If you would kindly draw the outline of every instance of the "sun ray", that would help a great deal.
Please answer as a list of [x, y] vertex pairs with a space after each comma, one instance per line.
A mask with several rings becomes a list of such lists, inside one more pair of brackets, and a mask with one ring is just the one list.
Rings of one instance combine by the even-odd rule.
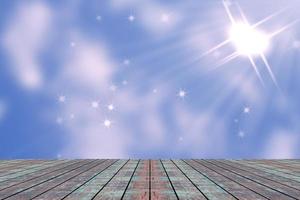
[[299, 20], [298, 18], [297, 20], [295, 20], [292, 22], [288, 24], [276, 31], [269, 35], [269, 38], [271, 38], [279, 34], [289, 28], [300, 21]]
[[226, 0], [223, 0], [223, 5], [230, 20], [232, 24], [235, 24], [235, 21], [229, 8], [226, 2], [224, 1]]
[[219, 66], [223, 65], [239, 56], [240, 56], [240, 55], [237, 51], [227, 56], [220, 61], [217, 65], [218, 66]]
[[207, 51], [202, 54], [201, 57], [202, 57], [209, 54], [218, 49], [222, 47], [223, 46], [224, 46], [230, 42], [230, 39], [226, 39], [226, 40], [220, 43], [214, 47]]
[[248, 57], [250, 61], [252, 66], [255, 71], [256, 74], [263, 86], [265, 86], [264, 82], [260, 73], [256, 64], [251, 56], [252, 55], [248, 55]]
[[286, 10], [287, 10], [288, 7], [286, 7], [272, 14], [257, 22], [252, 25], [251, 27], [255, 28], [264, 23], [268, 21], [278, 15], [282, 13]]
[[[253, 28], [255, 28], [260, 25], [268, 21], [274, 17], [285, 11], [289, 7], [286, 7], [268, 16], [252, 25], [250, 26]], [[214, 47], [207, 51], [203, 53], [202, 53], [201, 57], [205, 56], [220, 48], [224, 46], [230, 42], [230, 39], [226, 39], [226, 40], [220, 43]], [[238, 7], [239, 11], [242, 16], [245, 23], [249, 24], [249, 23], [240, 6], [237, 2], [236, 4]], [[232, 17], [232, 15], [228, 9], [228, 10], [230, 14], [228, 15]], [[227, 7], [228, 8], [228, 5]]]
[[238, 3], [236, 3], [237, 6], [240, 14], [245, 24], [249, 25], [249, 23], [245, 15], [244, 14], [243, 10], [242, 9]]
[[264, 54], [261, 54], [260, 56], [264, 63], [273, 81], [276, 86], [279, 87], [276, 79], [270, 65], [269, 64]]

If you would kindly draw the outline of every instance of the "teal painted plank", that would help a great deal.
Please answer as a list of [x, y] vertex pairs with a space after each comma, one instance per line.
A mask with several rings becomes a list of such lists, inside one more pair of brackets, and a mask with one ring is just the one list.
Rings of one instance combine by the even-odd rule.
[[[258, 199], [263, 200], [267, 199], [267, 198], [259, 194], [254, 190], [255, 186], [255, 185], [251, 187], [251, 183], [247, 183], [247, 181], [244, 182], [243, 181], [243, 179], [241, 180], [243, 183], [239, 183], [238, 180], [231, 176], [223, 173], [217, 170], [213, 169], [210, 168], [205, 165], [204, 165], [192, 160], [185, 160], [185, 162], [198, 171], [202, 173], [213, 181], [219, 185], [238, 199], [241, 200], [249, 200]], [[251, 188], [253, 189], [249, 189], [249, 187]]]
[[0, 197], [5, 198], [12, 196], [27, 189], [43, 183], [50, 180], [69, 172], [75, 170], [83, 165], [85, 165], [94, 161], [89, 160], [85, 160], [68, 167], [53, 171], [45, 175], [40, 176], [34, 179], [11, 186], [1, 190], [0, 193]]
[[37, 171], [51, 167], [53, 167], [62, 163], [67, 163], [67, 161], [57, 161], [55, 162], [47, 162], [34, 165], [18, 169], [14, 170], [0, 176], [0, 183], [7, 180], [28, 174], [32, 173], [36, 173]]
[[148, 200], [150, 195], [149, 192], [150, 185], [149, 182], [149, 171], [150, 161], [148, 160], [142, 160], [144, 161], [140, 161], [139, 165], [138, 165], [136, 170], [128, 187], [124, 195], [123, 199], [129, 199], [127, 200], [134, 199]]
[[[42, 194], [48, 191], [53, 189], [67, 181], [71, 180], [76, 177], [81, 175], [92, 169], [96, 168], [99, 164], [103, 163], [106, 160], [94, 160], [94, 161], [84, 164], [77, 168], [73, 170], [71, 170], [63, 174], [48, 180], [42, 183], [34, 185], [34, 186], [28, 189], [13, 196], [12, 200], [15, 199], [30, 199], [38, 197]], [[55, 191], [54, 189], [53, 192]]]
[[173, 161], [178, 168], [195, 184], [198, 189], [202, 191], [205, 195], [205, 196], [211, 200], [220, 200], [218, 199], [227, 200], [231, 200], [236, 199], [234, 196], [227, 192], [220, 186], [215, 183], [202, 174], [200, 173], [184, 162], [180, 160], [173, 160]]
[[293, 176], [288, 174], [280, 173], [280, 172], [264, 168], [258, 167], [256, 164], [248, 165], [239, 162], [233, 161], [218, 161], [233, 167], [235, 167], [241, 170], [245, 170], [258, 176], [263, 177], [270, 180], [283, 184], [287, 186], [298, 190], [300, 187], [300, 177], [296, 177], [298, 178], [298, 180], [294, 178], [297, 176]]
[[48, 191], [35, 198], [35, 200], [49, 199], [53, 200], [58, 199], [63, 199], [74, 191], [82, 186], [86, 183], [93, 179], [95, 177], [102, 173], [105, 169], [109, 168], [112, 164], [116, 163], [117, 160], [108, 160], [105, 162], [101, 163], [95, 167], [88, 170], [81, 174], [80, 174], [73, 178], [59, 185], [54, 188], [49, 188], [47, 184], [47, 187]]
[[44, 176], [54, 172], [61, 169], [66, 168], [75, 164], [79, 162], [78, 160], [73, 160], [66, 163], [64, 163], [57, 165], [45, 168], [38, 171], [28, 172], [24, 174], [19, 175], [16, 177], [11, 178], [0, 182], [0, 191], [4, 190], [4, 189], [18, 184], [23, 183], [27, 181], [33, 180], [41, 176]]
[[173, 200], [178, 199], [174, 191], [167, 175], [162, 164], [159, 160], [153, 160], [151, 166], [151, 198], [157, 200], [165, 200], [163, 199], [169, 200]]
[[204, 160], [200, 160], [202, 161], [196, 161], [199, 163], [222, 174], [227, 176], [234, 180], [240, 184], [243, 185], [252, 190], [255, 191], [261, 195], [270, 199], [283, 199], [290, 200], [294, 198], [292, 198], [273, 189], [274, 188], [271, 188], [266, 185], [260, 183], [255, 180], [249, 178], [240, 174], [236, 173], [232, 170], [221, 167], [220, 166], [215, 164], [216, 163], [211, 163]]
[[135, 171], [140, 161], [136, 160], [131, 160], [125, 164], [121, 169], [101, 191], [93, 198], [94, 200], [113, 199], [119, 200], [123, 196], [131, 178]]
[[128, 161], [129, 160], [119, 160], [103, 172], [92, 179], [74, 191], [66, 197], [64, 198], [67, 200], [89, 200], [93, 198], [97, 193], [98, 192], [102, 190], [110, 180], [111, 178], [115, 176], [118, 172]]
[[[273, 162], [275, 161], [258, 161], [253, 164], [258, 164], [268, 166], [268, 168], [273, 168], [277, 170], [284, 171], [286, 173], [291, 174], [296, 176], [300, 176], [300, 166], [297, 170], [297, 167], [296, 169], [294, 168], [290, 165], [286, 163], [280, 163], [279, 161]], [[252, 161], [247, 161], [248, 163], [252, 163]]]
[[174, 188], [179, 199], [184, 199], [203, 200], [207, 198], [191, 183], [189, 179], [182, 174], [180, 170], [176, 167], [172, 161], [168, 160], [162, 160], [162, 164], [164, 168], [167, 175], [168, 175], [171, 182]]

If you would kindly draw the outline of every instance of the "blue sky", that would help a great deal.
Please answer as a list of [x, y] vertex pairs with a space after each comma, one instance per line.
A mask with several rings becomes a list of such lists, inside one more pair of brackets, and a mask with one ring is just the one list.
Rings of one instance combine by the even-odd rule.
[[[295, 0], [237, 1], [161, 1], [157, 0], [61, 1], [4, 1], [0, 1], [0, 154], [0, 158], [193, 158], [299, 158], [300, 132], [300, 66], [299, 61], [300, 45], [299, 2]], [[232, 25], [226, 7], [236, 22], [243, 21], [243, 13], [251, 25], [267, 19], [252, 29], [260, 34], [248, 40], [247, 31], [237, 45], [230, 31]], [[262, 51], [263, 56], [255, 54], [245, 55], [241, 52], [240, 43], [254, 46], [261, 35], [268, 36], [268, 43]], [[218, 48], [212, 48], [230, 38], [228, 42]], [[259, 46], [265, 42], [260, 40]]]

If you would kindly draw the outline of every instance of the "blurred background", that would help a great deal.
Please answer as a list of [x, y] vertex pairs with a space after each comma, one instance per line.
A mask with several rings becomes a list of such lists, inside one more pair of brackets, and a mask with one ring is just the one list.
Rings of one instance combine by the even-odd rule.
[[[112, 0], [20, 1], [1, 0], [0, 5], [0, 159], [33, 158], [248, 158], [295, 158], [300, 156], [300, 23], [298, 23], [300, 2], [296, 0], [234, 1], [213, 0], [209, 1], [120, 0]], [[243, 21], [243, 14], [250, 24], [255, 24], [256, 29], [269, 36], [268, 44], [262, 55], [240, 55], [236, 44], [228, 40], [231, 26], [230, 12], [235, 20]], [[256, 44], [243, 36], [242, 43]], [[276, 80], [272, 80], [272, 72]]]

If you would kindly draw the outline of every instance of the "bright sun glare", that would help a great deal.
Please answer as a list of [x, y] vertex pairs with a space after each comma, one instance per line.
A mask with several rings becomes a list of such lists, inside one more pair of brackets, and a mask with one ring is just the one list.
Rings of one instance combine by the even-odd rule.
[[246, 24], [241, 23], [239, 24], [235, 24], [231, 27], [230, 32], [230, 38], [231, 40], [234, 44], [237, 49], [238, 53], [244, 55], [257, 55], [261, 54], [267, 50], [269, 43], [269, 39], [266, 34], [257, 30]]

